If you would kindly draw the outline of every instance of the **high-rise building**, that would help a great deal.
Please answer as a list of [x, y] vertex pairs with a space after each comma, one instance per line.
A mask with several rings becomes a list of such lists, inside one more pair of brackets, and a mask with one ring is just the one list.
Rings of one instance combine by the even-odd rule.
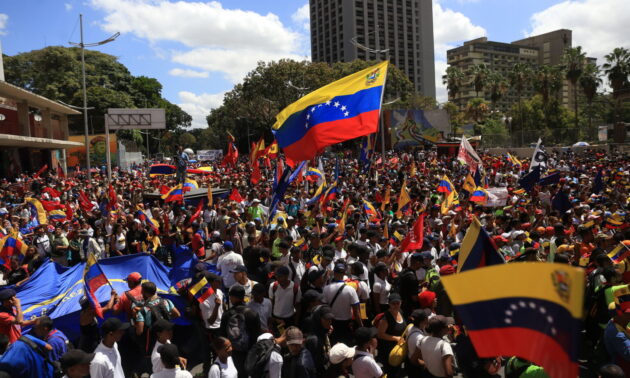
[[310, 0], [311, 50], [312, 60], [316, 62], [348, 62], [357, 59], [369, 60], [380, 59], [388, 59], [409, 77], [417, 91], [423, 95], [435, 97], [435, 79], [432, 4], [432, 0]]
[[[484, 36], [464, 43], [464, 45], [447, 51], [447, 62], [449, 66], [456, 67], [465, 72], [472, 66], [484, 64], [491, 70], [500, 73], [507, 78], [515, 63], [524, 63], [533, 66], [538, 65], [539, 48], [521, 45], [489, 41]], [[467, 84], [462, 86], [454, 99], [449, 97], [449, 101], [455, 103], [460, 109], [464, 109], [468, 101], [476, 97], [483, 97], [489, 99], [489, 93], [483, 92], [477, 93], [472, 83], [472, 78], [467, 78], [463, 81]], [[496, 103], [498, 109], [505, 112], [518, 100], [518, 93], [511, 89]], [[522, 93], [522, 97], [530, 97], [534, 94], [532, 89], [529, 85]]]

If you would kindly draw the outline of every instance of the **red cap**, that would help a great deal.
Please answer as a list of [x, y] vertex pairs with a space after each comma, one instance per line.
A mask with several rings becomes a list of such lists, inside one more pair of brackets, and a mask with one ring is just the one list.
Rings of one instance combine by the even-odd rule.
[[455, 272], [455, 268], [451, 265], [445, 265], [441, 267], [439, 271], [440, 276], [444, 276], [454, 274]]
[[498, 241], [507, 242], [505, 243], [509, 242], [509, 240], [500, 235], [496, 235], [492, 237], [496, 243], [496, 241]]
[[140, 282], [142, 278], [141, 274], [137, 272], [131, 272], [127, 277], [127, 281], [130, 282]]
[[428, 308], [432, 306], [436, 298], [436, 294], [434, 292], [426, 290], [428, 291], [426, 291], [421, 292], [418, 296], [418, 300], [421, 307], [422, 308]]

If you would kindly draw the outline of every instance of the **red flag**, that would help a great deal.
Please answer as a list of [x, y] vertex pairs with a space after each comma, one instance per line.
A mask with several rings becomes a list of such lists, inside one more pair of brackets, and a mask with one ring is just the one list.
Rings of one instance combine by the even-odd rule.
[[61, 197], [61, 193], [58, 191], [50, 187], [47, 187], [42, 190], [44, 193], [48, 193], [51, 197], [56, 198], [57, 198]]
[[64, 205], [54, 201], [40, 200], [40, 204], [41, 203], [43, 208], [48, 212], [55, 210], [60, 210], [64, 209]]
[[63, 169], [61, 166], [60, 162], [58, 160], [57, 165], [57, 176], [61, 178], [65, 178], [66, 177]]
[[239, 203], [243, 201], [243, 199], [242, 197], [236, 188], [233, 188], [228, 198], [231, 200]]
[[206, 201], [202, 198], [199, 202], [194, 213], [193, 214], [190, 219], [190, 224], [192, 224], [200, 215], [203, 209], [203, 206], [205, 202]]
[[117, 197], [112, 185], [110, 184], [109, 183], [108, 196], [108, 202], [107, 206], [108, 210], [116, 210], [117, 206]]
[[44, 171], [48, 169], [48, 164], [46, 164], [40, 168], [34, 175], [34, 178], [38, 178]]
[[401, 252], [409, 251], [412, 250], [421, 249], [423, 245], [424, 233], [424, 221], [425, 213], [422, 213], [419, 217], [414, 224], [412, 228], [405, 238], [401, 244]]
[[297, 162], [296, 162], [288, 157], [285, 156], [285, 159], [288, 166], [292, 168], [290, 169], [295, 169]]
[[252, 168], [252, 172], [250, 178], [251, 183], [255, 185], [258, 184], [262, 176], [261, 175], [259, 163], [255, 160]]
[[65, 206], [66, 218], [68, 221], [72, 220], [73, 216], [73, 211], [69, 203], [66, 203]]
[[172, 189], [166, 185], [161, 185], [160, 188], [160, 194], [163, 195], [167, 193]]
[[82, 210], [88, 212], [92, 210], [93, 209], [93, 205], [86, 195], [83, 191], [79, 191], [79, 204]]

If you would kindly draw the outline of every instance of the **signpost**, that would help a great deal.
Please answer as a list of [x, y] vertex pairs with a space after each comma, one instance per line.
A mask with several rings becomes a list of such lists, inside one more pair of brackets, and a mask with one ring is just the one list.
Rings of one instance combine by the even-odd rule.
[[111, 161], [109, 143], [109, 129], [115, 130], [150, 129], [166, 129], [165, 113], [165, 109], [154, 108], [136, 109], [114, 108], [109, 108], [105, 117], [106, 148], [108, 181], [111, 181]]

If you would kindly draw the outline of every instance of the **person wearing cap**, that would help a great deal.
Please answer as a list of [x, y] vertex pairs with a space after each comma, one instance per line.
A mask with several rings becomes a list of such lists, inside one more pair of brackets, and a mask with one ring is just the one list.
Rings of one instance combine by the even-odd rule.
[[113, 310], [114, 316], [124, 312], [129, 321], [133, 315], [131, 307], [139, 305], [142, 300], [141, 284], [142, 280], [141, 274], [137, 272], [133, 272], [128, 275], [126, 279], [129, 290], [125, 291], [120, 297]]
[[161, 346], [158, 350], [162, 364], [164, 365], [164, 369], [156, 373], [151, 374], [150, 378], [192, 378], [192, 374], [189, 372], [180, 368], [181, 360], [177, 346], [173, 344], [166, 344]]
[[238, 372], [234, 364], [232, 357], [232, 347], [231, 342], [226, 338], [222, 337], [218, 337], [212, 341], [212, 348], [216, 356], [217, 356], [211, 367], [207, 376], [209, 378], [238, 378]]
[[427, 328], [428, 336], [421, 338], [416, 346], [420, 351], [423, 360], [427, 369], [432, 376], [437, 377], [453, 377], [455, 373], [454, 368], [454, 356], [451, 344], [443, 339], [450, 331], [448, 324], [447, 318], [441, 315], [437, 315], [429, 319]]
[[158, 351], [161, 346], [166, 344], [170, 344], [173, 336], [173, 323], [169, 322], [170, 321], [164, 319], [160, 319], [154, 323], [151, 329], [156, 338], [156, 341], [151, 354], [151, 358], [152, 372], [156, 373], [164, 370], [164, 366], [161, 360], [160, 355]]
[[79, 229], [80, 251], [80, 257], [84, 262], [91, 253], [96, 257], [97, 261], [101, 256], [103, 252], [101, 248], [96, 239], [90, 236], [87, 229]]
[[67, 255], [69, 246], [69, 242], [67, 238], [63, 233], [63, 229], [60, 225], [56, 225], [55, 231], [53, 235], [52, 246], [52, 253], [51, 251], [52, 260], [61, 265], [67, 266], [68, 262]]
[[8, 335], [10, 344], [14, 342], [22, 335], [22, 326], [28, 326], [35, 323], [36, 319], [30, 320], [24, 320], [20, 299], [16, 297], [16, 292], [12, 289], [7, 288], [0, 290], [0, 333]]
[[373, 355], [377, 348], [378, 342], [376, 337], [377, 333], [377, 329], [370, 327], [360, 327], [355, 331], [354, 335], [356, 342], [356, 350], [354, 359], [352, 366], [353, 375], [357, 378], [378, 378], [383, 376], [383, 372], [380, 366], [376, 362]]
[[91, 378], [123, 378], [125, 377], [122, 365], [121, 355], [118, 349], [118, 343], [129, 328], [131, 324], [122, 322], [117, 318], [108, 318], [101, 325], [102, 340], [95, 350], [95, 355], [90, 366], [90, 374]]
[[242, 240], [242, 244], [244, 249], [248, 247], [250, 244], [249, 239], [250, 241], [250, 236], [254, 236], [254, 240], [260, 237], [261, 232], [257, 230], [256, 231], [256, 226], [254, 222], [250, 221], [246, 223], [245, 228], [245, 232], [243, 233]]
[[349, 372], [355, 356], [356, 350], [354, 347], [349, 347], [345, 344], [341, 343], [337, 343], [329, 350], [328, 356], [330, 364], [323, 375], [323, 378], [349, 378], [350, 374]]
[[243, 259], [241, 255], [235, 252], [232, 242], [228, 241], [224, 241], [223, 245], [225, 253], [220, 256], [217, 263], [217, 268], [221, 273], [222, 278], [224, 287], [228, 289], [232, 287], [232, 286], [236, 281], [233, 274], [229, 273], [239, 265], [244, 265]]
[[262, 219], [265, 215], [265, 214], [264, 210], [260, 204], [261, 202], [259, 199], [255, 198], [254, 200], [253, 198], [251, 205], [248, 207], [247, 212], [247, 219], [248, 221], [252, 221], [256, 218], [258, 218]]
[[333, 327], [333, 332], [330, 339], [333, 343], [337, 342], [352, 343], [352, 326], [353, 318], [358, 328], [363, 325], [360, 312], [360, 302], [356, 289], [345, 283], [344, 278], [347, 267], [343, 264], [336, 264], [333, 271], [334, 276], [332, 282], [324, 287], [324, 300], [331, 308], [334, 316]]
[[299, 285], [289, 280], [290, 270], [287, 266], [279, 266], [275, 272], [275, 276], [276, 280], [269, 285], [268, 296], [272, 302], [272, 311], [273, 321], [281, 334], [281, 328], [285, 328], [296, 323], [300, 316], [299, 311], [300, 306], [298, 305], [301, 300], [301, 290]]
[[63, 378], [82, 378], [90, 374], [90, 364], [96, 354], [92, 353], [86, 353], [85, 351], [78, 349], [74, 349], [65, 353], [59, 360], [61, 369], [65, 375]]
[[407, 333], [406, 338], [408, 350], [407, 349], [406, 371], [409, 377], [422, 377], [425, 373], [424, 362], [420, 351], [417, 347], [420, 343], [422, 338], [426, 337], [426, 328], [428, 324], [429, 312], [424, 309], [418, 309], [413, 311], [409, 318], [412, 326]]
[[33, 245], [35, 246], [40, 257], [44, 258], [50, 256], [52, 251], [52, 247], [50, 239], [46, 231], [46, 225], [40, 225], [36, 230], [33, 241]]
[[246, 304], [250, 302], [252, 297], [252, 289], [256, 282], [248, 278], [247, 268], [243, 265], [238, 265], [229, 272], [233, 274], [235, 281], [234, 285], [242, 286], [245, 290], [245, 302]]
[[406, 320], [401, 311], [402, 297], [397, 293], [390, 293], [388, 300], [388, 307], [383, 316], [378, 323], [377, 329], [378, 347], [377, 360], [383, 365], [384, 371], [388, 376], [398, 376], [400, 370], [400, 366], [396, 367], [389, 364], [389, 352], [400, 340], [407, 326]]
[[271, 300], [265, 297], [266, 289], [264, 285], [260, 283], [256, 283], [253, 287], [251, 292], [252, 296], [252, 300], [247, 304], [248, 307], [257, 313], [259, 317], [262, 330], [266, 331], [270, 331], [272, 328], [272, 304]]
[[311, 353], [308, 349], [304, 347], [304, 339], [303, 334], [300, 329], [294, 326], [291, 326], [286, 329], [284, 336], [285, 343], [289, 351], [289, 355], [284, 358], [283, 369], [283, 377], [296, 377], [315, 378], [318, 376]]

